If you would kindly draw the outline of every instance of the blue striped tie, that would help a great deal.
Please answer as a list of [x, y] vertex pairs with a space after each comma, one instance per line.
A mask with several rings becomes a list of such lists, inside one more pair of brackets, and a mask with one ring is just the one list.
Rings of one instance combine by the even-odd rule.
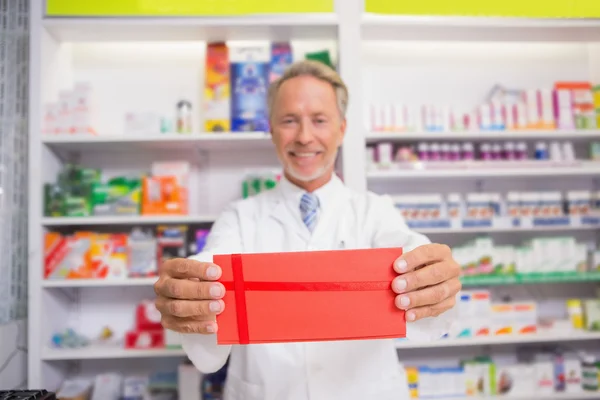
[[317, 219], [317, 213], [319, 206], [319, 201], [317, 196], [311, 193], [305, 193], [302, 197], [300, 203], [300, 208], [302, 219], [305, 224], [311, 233], [313, 231], [316, 225]]

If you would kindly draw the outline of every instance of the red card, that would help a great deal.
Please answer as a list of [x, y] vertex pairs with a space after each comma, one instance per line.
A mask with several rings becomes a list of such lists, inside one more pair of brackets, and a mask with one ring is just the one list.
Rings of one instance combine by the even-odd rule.
[[384, 338], [403, 338], [406, 334], [405, 313], [394, 305], [395, 294], [391, 287], [392, 280], [398, 275], [393, 269], [393, 262], [403, 253], [401, 248], [249, 254], [218, 255], [212, 260], [224, 270], [220, 281], [226, 286], [225, 309], [217, 318], [218, 327], [217, 344], [244, 344]]

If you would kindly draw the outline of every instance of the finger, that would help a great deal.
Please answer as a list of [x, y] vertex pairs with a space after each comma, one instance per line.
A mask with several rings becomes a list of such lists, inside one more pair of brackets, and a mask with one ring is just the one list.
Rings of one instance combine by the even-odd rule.
[[176, 332], [190, 334], [212, 334], [218, 332], [218, 326], [216, 321], [199, 321], [190, 317], [182, 318], [171, 316], [163, 316], [161, 323], [164, 328]]
[[422, 266], [433, 263], [442, 261], [447, 257], [451, 255], [451, 250], [447, 245], [439, 244], [427, 244], [429, 245], [424, 245], [404, 254], [394, 262], [394, 268], [397, 273], [405, 273], [416, 269]]
[[183, 279], [195, 278], [212, 281], [216, 280], [221, 277], [222, 271], [218, 265], [212, 263], [202, 262], [190, 259], [180, 258], [168, 260], [161, 266], [161, 274], [165, 274], [169, 277]]
[[409, 293], [396, 296], [395, 303], [398, 308], [406, 310], [419, 307], [438, 304], [451, 297], [454, 297], [460, 291], [462, 286], [459, 279], [455, 278], [433, 286]]
[[435, 305], [419, 307], [414, 309], [411, 309], [406, 312], [406, 322], [414, 322], [425, 318], [432, 317], [436, 317], [449, 310], [453, 308], [455, 304], [455, 297], [450, 297], [442, 302]]
[[169, 278], [160, 280], [155, 286], [158, 296], [172, 299], [189, 300], [202, 300], [221, 299], [225, 294], [225, 287], [219, 282], [215, 282], [193, 281], [185, 279], [178, 279]]
[[161, 313], [163, 315], [168, 315], [182, 318], [187, 317], [205, 318], [209, 319], [210, 318], [214, 319], [215, 316], [223, 311], [225, 306], [223, 300], [203, 300], [197, 301], [166, 299], [168, 298], [159, 297], [155, 303], [157, 308]]
[[445, 262], [440, 262], [428, 265], [420, 269], [402, 275], [394, 279], [392, 283], [392, 289], [397, 293], [405, 293], [430, 286], [435, 285], [453, 278], [458, 277], [461, 268], [453, 261], [447, 261]]

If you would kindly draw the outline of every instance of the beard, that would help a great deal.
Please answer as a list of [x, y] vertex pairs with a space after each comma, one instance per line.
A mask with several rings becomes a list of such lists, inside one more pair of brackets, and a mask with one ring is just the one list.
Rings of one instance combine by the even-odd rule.
[[337, 156], [337, 151], [330, 159], [324, 160], [326, 161], [323, 165], [316, 169], [313, 173], [309, 175], [296, 171], [293, 166], [289, 163], [284, 163], [284, 170], [293, 178], [301, 182], [310, 182], [319, 178], [326, 174], [334, 164]]

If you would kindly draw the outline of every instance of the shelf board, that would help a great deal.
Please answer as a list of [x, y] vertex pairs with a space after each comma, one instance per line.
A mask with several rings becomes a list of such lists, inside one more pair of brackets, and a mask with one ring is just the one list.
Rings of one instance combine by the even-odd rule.
[[431, 342], [412, 342], [405, 340], [398, 340], [396, 347], [400, 349], [444, 348], [457, 347], [484, 346], [518, 344], [545, 343], [580, 341], [600, 341], [600, 332], [582, 332], [548, 333], [525, 335], [496, 336], [484, 337], [449, 339], [443, 339]]
[[126, 287], [153, 286], [156, 281], [157, 281], [158, 277], [153, 277], [149, 278], [139, 278], [117, 279], [64, 279], [42, 280], [42, 287], [47, 288], [74, 288], [97, 287]]
[[552, 19], [493, 17], [430, 16], [414, 16], [378, 15], [365, 13], [362, 20], [362, 38], [366, 40], [409, 41], [450, 41], [473, 42], [590, 42], [600, 41], [600, 19], [574, 19], [570, 18]]
[[[478, 276], [473, 276], [463, 277], [463, 286], [477, 286], [519, 284], [569, 283], [576, 282], [596, 282], [600, 281], [600, 272], [592, 272], [588, 273], [553, 273], [545, 275], [537, 274], [538, 275]], [[78, 288], [95, 287], [99, 288], [106, 287], [122, 287], [145, 286], [153, 286], [158, 278], [131, 278], [127, 279], [62, 279], [46, 280], [42, 281], [42, 287], [47, 288]]]
[[419, 179], [428, 178], [479, 178], [508, 177], [515, 178], [543, 176], [555, 177], [558, 176], [573, 176], [596, 175], [600, 174], [600, 162], [583, 162], [577, 166], [552, 167], [548, 166], [544, 167], [537, 167], [531, 163], [526, 163], [522, 166], [517, 166], [513, 163], [507, 162], [507, 166], [503, 168], [499, 167], [493, 168], [487, 167], [485, 162], [474, 162], [471, 167], [465, 168], [452, 168], [452, 162], [447, 162], [448, 168], [434, 168], [428, 169], [406, 168], [400, 168], [384, 170], [374, 170], [367, 172], [367, 179], [372, 180]]
[[200, 133], [186, 134], [106, 135], [89, 136], [85, 135], [44, 135], [41, 142], [60, 155], [65, 156], [72, 152], [98, 151], [125, 152], [152, 150], [221, 150], [244, 150], [273, 149], [270, 133], [260, 132], [231, 133]]
[[43, 350], [41, 359], [46, 361], [55, 360], [80, 360], [103, 359], [147, 358], [162, 357], [182, 357], [186, 355], [182, 349], [145, 349], [141, 350], [133, 349], [126, 349], [114, 346], [89, 346], [89, 347], [66, 349], [61, 349], [47, 348]]
[[593, 399], [597, 400], [600, 399], [600, 392], [587, 392], [583, 391], [578, 393], [559, 393], [528, 395], [509, 395], [487, 396], [473, 396], [459, 397], [455, 396], [449, 397], [429, 397], [419, 398], [416, 400], [425, 400], [429, 399], [434, 400], [483, 400], [532, 400], [532, 398], [538, 398], [544, 400], [580, 400]]
[[178, 224], [211, 223], [216, 220], [216, 216], [190, 215], [141, 216], [109, 216], [105, 217], [101, 216], [81, 217], [48, 217], [42, 218], [42, 225], [47, 226], [80, 226], [103, 225], [139, 225]]
[[567, 273], [529, 274], [503, 275], [496, 275], [464, 276], [462, 279], [463, 286], [493, 286], [519, 284], [536, 284], [559, 283], [569, 283], [600, 282], [600, 272], [595, 272], [579, 273], [575, 272]]
[[556, 225], [554, 226], [543, 226], [521, 227], [487, 227], [465, 228], [412, 228], [417, 232], [424, 234], [453, 234], [462, 233], [466, 234], [483, 233], [490, 233], [495, 232], [500, 233], [523, 232], [550, 231], [554, 232], [565, 231], [577, 231], [596, 230], [600, 229], [600, 226], [592, 225], [583, 225], [579, 226], [565, 225]]
[[333, 13], [308, 13], [306, 14], [292, 14], [260, 15], [236, 17], [122, 17], [118, 18], [102, 17], [47, 17], [43, 19], [43, 26], [56, 39], [63, 42], [89, 42], [140, 41], [212, 41], [235, 40], [284, 40], [337, 39], [337, 16]]
[[394, 142], [413, 141], [446, 140], [478, 140], [478, 141], [490, 139], [497, 140], [525, 140], [540, 139], [549, 140], [553, 139], [578, 140], [600, 139], [600, 130], [525, 130], [521, 131], [477, 131], [455, 132], [371, 132], [367, 134], [366, 139], [367, 143], [374, 143], [382, 141], [390, 141]]

